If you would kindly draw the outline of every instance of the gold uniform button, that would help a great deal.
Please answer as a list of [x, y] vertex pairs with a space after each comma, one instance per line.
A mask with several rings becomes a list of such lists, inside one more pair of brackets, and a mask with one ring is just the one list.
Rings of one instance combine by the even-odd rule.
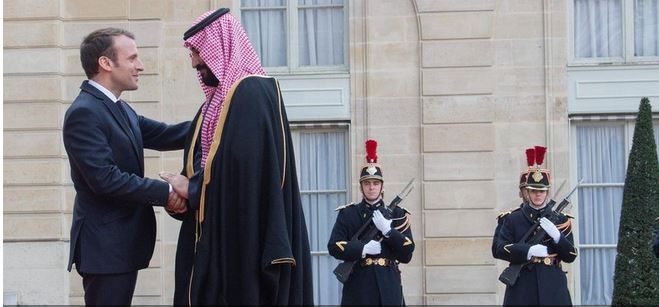
[[378, 265], [383, 266], [385, 265], [385, 259], [383, 258], [379, 258], [378, 261]]
[[543, 263], [544, 261], [544, 264], [549, 266], [550, 264], [551, 266], [551, 259], [549, 258], [544, 258]]

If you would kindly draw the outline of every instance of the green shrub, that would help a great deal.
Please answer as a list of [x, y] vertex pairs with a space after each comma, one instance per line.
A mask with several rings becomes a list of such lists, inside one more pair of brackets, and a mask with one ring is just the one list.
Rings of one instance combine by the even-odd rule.
[[657, 229], [655, 219], [659, 214], [659, 165], [652, 124], [652, 110], [648, 98], [642, 98], [634, 132], [632, 148], [629, 156], [628, 165], [625, 181], [617, 249], [617, 254], [614, 277], [613, 305], [659, 305], [659, 261], [655, 257], [652, 250], [652, 245]]

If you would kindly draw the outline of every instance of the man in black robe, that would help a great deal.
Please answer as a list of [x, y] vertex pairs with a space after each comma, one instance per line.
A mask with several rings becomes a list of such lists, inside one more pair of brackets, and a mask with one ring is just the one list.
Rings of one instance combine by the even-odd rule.
[[313, 304], [311, 266], [309, 243], [296, 175], [292, 142], [287, 118], [278, 84], [274, 78], [267, 77], [242, 27], [224, 8], [201, 16], [190, 30], [184, 34], [185, 45], [191, 52], [192, 65], [197, 71], [206, 99], [193, 121], [195, 127], [189, 134], [184, 153], [184, 175], [162, 174], [163, 178], [171, 183], [175, 190], [188, 198], [190, 209], [184, 214], [172, 215], [182, 221], [176, 255], [175, 290], [174, 305], [246, 305], [267, 304], [288, 305]]
[[[409, 212], [403, 208], [397, 207], [390, 211], [386, 209], [382, 198], [383, 184], [382, 170], [377, 163], [377, 157], [375, 150], [376, 142], [370, 139], [367, 143], [367, 164], [362, 167], [360, 175], [360, 186], [363, 196], [362, 200], [359, 204], [352, 203], [338, 208], [339, 212], [327, 246], [329, 252], [334, 258], [345, 261], [357, 261], [350, 276], [343, 286], [341, 305], [346, 306], [380, 305], [405, 306], [402, 287], [401, 273], [399, 269], [399, 263], [410, 263], [415, 246], [412, 235]], [[372, 220], [378, 231], [377, 238], [360, 240], [352, 238], [362, 226]]]

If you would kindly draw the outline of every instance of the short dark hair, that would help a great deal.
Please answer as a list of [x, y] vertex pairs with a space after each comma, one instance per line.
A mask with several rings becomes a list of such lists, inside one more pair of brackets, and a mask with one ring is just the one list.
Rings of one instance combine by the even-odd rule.
[[103, 29], [99, 29], [86, 36], [80, 46], [80, 57], [82, 66], [88, 78], [90, 79], [98, 73], [99, 65], [98, 60], [101, 56], [105, 56], [114, 61], [116, 60], [116, 52], [113, 47], [113, 38], [121, 35], [126, 36], [134, 40], [135, 38], [134, 34], [126, 30], [118, 28], [105, 28]]

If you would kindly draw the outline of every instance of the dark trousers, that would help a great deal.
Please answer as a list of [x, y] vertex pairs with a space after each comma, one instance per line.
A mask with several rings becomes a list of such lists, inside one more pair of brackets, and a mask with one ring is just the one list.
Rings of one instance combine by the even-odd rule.
[[99, 274], [79, 273], [83, 278], [84, 297], [86, 305], [103, 305], [130, 306], [135, 288], [137, 276], [137, 270], [132, 272], [115, 274]]

